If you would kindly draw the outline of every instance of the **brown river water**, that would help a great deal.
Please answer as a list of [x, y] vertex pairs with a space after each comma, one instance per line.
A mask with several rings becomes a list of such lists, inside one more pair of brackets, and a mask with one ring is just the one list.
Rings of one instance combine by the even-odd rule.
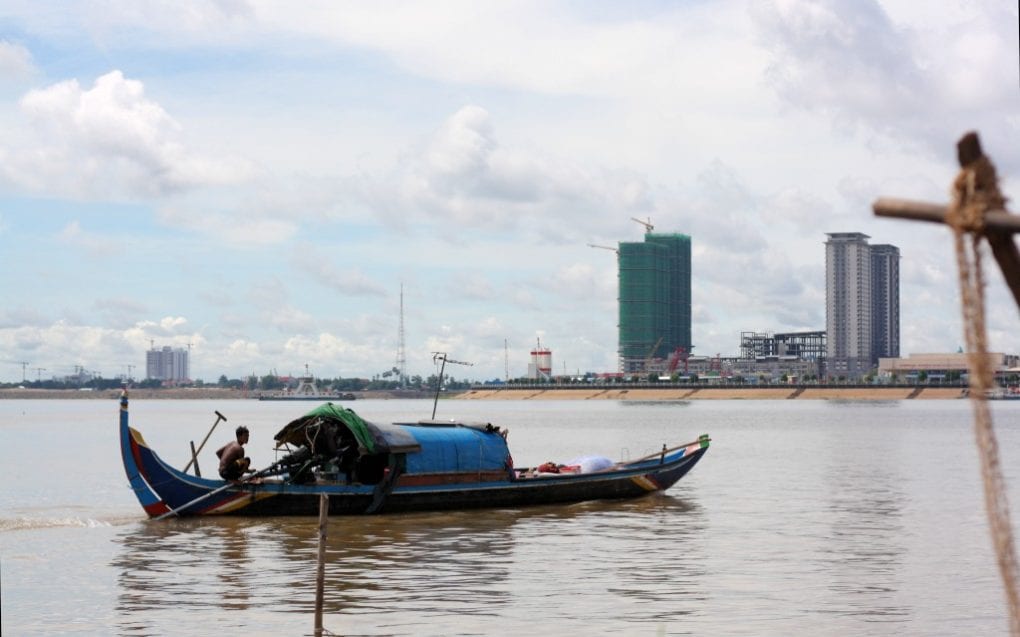
[[[331, 633], [349, 635], [928, 635], [1007, 634], [1005, 600], [989, 541], [969, 404], [965, 401], [735, 401], [639, 402], [581, 401], [442, 401], [436, 417], [484, 420], [507, 427], [516, 465], [522, 466], [592, 454], [630, 459], [710, 433], [713, 444], [699, 465], [670, 491], [636, 500], [534, 508], [330, 518], [328, 533], [324, 625]], [[1, 400], [0, 405], [0, 594], [2, 635], [295, 635], [312, 634], [317, 544], [317, 518], [216, 518], [148, 522], [128, 488], [119, 457], [116, 401]], [[188, 440], [200, 443], [220, 410], [229, 420], [220, 424], [199, 458], [205, 475], [215, 472], [214, 452], [241, 423], [253, 430], [249, 451], [257, 467], [272, 462], [272, 434], [316, 403], [134, 400], [131, 422], [165, 460], [181, 468], [189, 459]], [[1020, 508], [1020, 400], [992, 404], [1013, 511]], [[384, 422], [429, 417], [433, 404], [423, 400], [366, 400], [349, 404], [366, 419]]]

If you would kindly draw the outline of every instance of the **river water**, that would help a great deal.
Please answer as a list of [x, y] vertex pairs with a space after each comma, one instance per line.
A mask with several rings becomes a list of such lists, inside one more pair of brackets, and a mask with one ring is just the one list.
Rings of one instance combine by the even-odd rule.
[[[710, 433], [714, 442], [699, 465], [667, 493], [626, 502], [592, 502], [570, 506], [329, 519], [324, 627], [344, 635], [950, 635], [1007, 633], [1006, 606], [988, 534], [969, 404], [965, 401], [702, 401], [657, 403], [442, 401], [437, 417], [483, 420], [509, 427], [511, 448], [518, 467], [590, 453], [630, 459]], [[146, 520], [127, 485], [119, 457], [115, 400], [0, 401], [0, 585], [3, 635], [71, 634], [176, 635], [299, 635], [312, 633], [317, 543], [317, 518]], [[132, 423], [167, 462], [184, 467], [190, 439], [198, 445], [219, 412], [226, 416], [199, 457], [205, 475], [215, 473], [214, 452], [242, 422], [252, 430], [249, 452], [258, 467], [272, 462], [272, 435], [315, 403], [138, 400], [131, 403]], [[1020, 509], [1020, 401], [993, 403], [998, 439], [1014, 512]], [[429, 417], [431, 401], [365, 401], [351, 404], [365, 418], [382, 422]]]

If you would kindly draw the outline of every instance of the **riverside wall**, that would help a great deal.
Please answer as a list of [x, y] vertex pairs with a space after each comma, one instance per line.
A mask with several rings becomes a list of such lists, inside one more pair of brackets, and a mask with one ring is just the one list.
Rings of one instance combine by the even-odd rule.
[[859, 400], [950, 399], [964, 398], [968, 395], [965, 387], [802, 387], [794, 386], [772, 387], [722, 388], [709, 387], [701, 388], [680, 387], [654, 388], [608, 388], [603, 386], [586, 388], [472, 389], [459, 394], [454, 398], [468, 400], [614, 400], [627, 401], [688, 400], [782, 400], [790, 399]]

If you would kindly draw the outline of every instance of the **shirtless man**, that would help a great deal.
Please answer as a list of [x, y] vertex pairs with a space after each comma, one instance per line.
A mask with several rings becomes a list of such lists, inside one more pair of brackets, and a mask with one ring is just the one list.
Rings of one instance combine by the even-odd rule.
[[250, 458], [246, 457], [243, 446], [249, 441], [249, 430], [243, 425], [236, 428], [236, 440], [229, 443], [220, 448], [216, 453], [220, 460], [219, 469], [219, 475], [225, 480], [238, 480], [248, 470], [250, 463]]

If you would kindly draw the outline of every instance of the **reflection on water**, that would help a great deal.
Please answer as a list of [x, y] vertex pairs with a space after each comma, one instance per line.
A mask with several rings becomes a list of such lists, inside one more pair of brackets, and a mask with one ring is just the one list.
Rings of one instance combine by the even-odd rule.
[[837, 446], [837, 452], [830, 457], [826, 472], [830, 526], [819, 560], [829, 575], [829, 588], [834, 594], [824, 611], [849, 616], [858, 616], [865, 622], [900, 622], [908, 620], [912, 610], [897, 599], [903, 576], [903, 560], [906, 550], [904, 539], [903, 510], [907, 499], [903, 489], [904, 477], [898, 469], [899, 464], [888, 448], [879, 451], [850, 449]]
[[[702, 595], [697, 581], [705, 574], [700, 550], [704, 521], [700, 506], [662, 494], [627, 502], [594, 502], [562, 507], [330, 518], [327, 535], [324, 612], [340, 625], [355, 617], [359, 623], [391, 634], [419, 634], [422, 617], [440, 617], [456, 626], [465, 621], [490, 634], [496, 617], [518, 616], [523, 625], [536, 613], [549, 620], [620, 622], [667, 622], [691, 612]], [[318, 528], [317, 518], [209, 519], [141, 523], [125, 530], [117, 539], [120, 549], [113, 563], [118, 573], [118, 613], [123, 619], [121, 629], [128, 633], [151, 633], [155, 627], [139, 621], [155, 610], [263, 610], [311, 615], [314, 605]], [[630, 604], [607, 603], [607, 597], [630, 600]]]

